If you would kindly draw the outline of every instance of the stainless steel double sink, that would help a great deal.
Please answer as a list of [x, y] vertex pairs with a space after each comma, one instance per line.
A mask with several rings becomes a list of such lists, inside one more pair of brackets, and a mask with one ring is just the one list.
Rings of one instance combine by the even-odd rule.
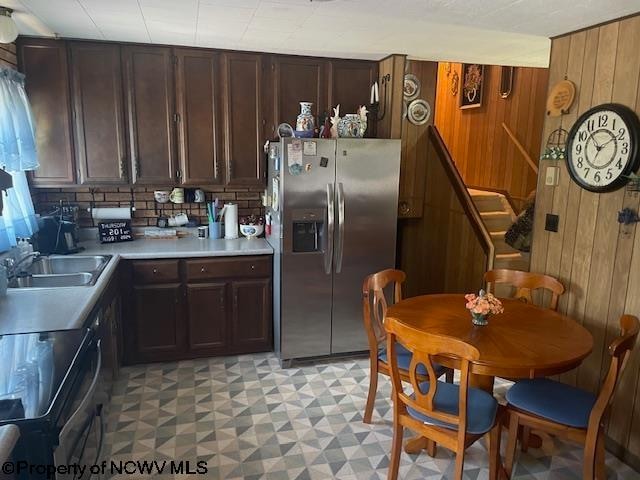
[[83, 286], [93, 286], [112, 256], [105, 255], [73, 255], [71, 256], [44, 256], [35, 258], [32, 265], [21, 274], [11, 279], [9, 283], [9, 288], [49, 288]]

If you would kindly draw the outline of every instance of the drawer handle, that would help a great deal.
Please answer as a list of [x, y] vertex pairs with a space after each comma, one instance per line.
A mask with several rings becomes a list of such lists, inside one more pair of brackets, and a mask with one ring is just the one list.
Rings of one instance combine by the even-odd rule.
[[252, 270], [255, 270], [255, 265], [252, 264], [251, 267]]
[[153, 270], [153, 274], [157, 274], [157, 270], [155, 267]]
[[206, 268], [205, 267], [201, 267], [201, 273], [205, 273], [206, 272]]

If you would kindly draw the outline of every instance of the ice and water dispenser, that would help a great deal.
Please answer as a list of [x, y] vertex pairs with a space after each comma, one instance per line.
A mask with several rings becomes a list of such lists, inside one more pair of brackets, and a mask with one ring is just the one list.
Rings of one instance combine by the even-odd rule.
[[324, 226], [324, 218], [322, 211], [308, 210], [295, 211], [292, 220], [292, 251], [295, 253], [302, 253], [323, 252]]

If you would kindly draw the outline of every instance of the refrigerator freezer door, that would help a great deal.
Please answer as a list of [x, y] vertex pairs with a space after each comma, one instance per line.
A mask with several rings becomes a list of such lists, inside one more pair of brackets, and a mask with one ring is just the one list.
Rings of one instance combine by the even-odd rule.
[[[333, 259], [330, 245], [332, 234], [335, 169], [335, 141], [318, 139], [300, 140], [287, 139], [282, 143], [284, 156], [281, 166], [281, 200], [283, 237], [282, 250], [280, 330], [280, 356], [281, 360], [327, 355], [331, 353], [331, 320]], [[296, 176], [289, 171], [289, 144], [296, 142], [315, 142], [315, 155], [302, 155], [302, 169], [292, 169], [299, 172]], [[308, 147], [307, 152], [314, 151]]]
[[362, 319], [361, 290], [364, 278], [369, 274], [385, 269], [395, 267], [395, 257], [397, 222], [397, 209], [400, 161], [400, 140], [385, 140], [339, 139], [337, 143], [336, 164], [336, 220], [334, 248], [333, 307], [332, 318], [332, 354], [368, 350], [368, 344]]

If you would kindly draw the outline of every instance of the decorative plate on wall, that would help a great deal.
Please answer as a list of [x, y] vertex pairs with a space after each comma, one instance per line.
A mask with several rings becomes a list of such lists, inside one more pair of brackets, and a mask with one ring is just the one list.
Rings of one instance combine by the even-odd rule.
[[553, 86], [547, 100], [547, 115], [554, 117], [560, 116], [569, 112], [575, 98], [576, 87], [570, 80], [562, 80]]
[[404, 96], [405, 100], [409, 101], [413, 100], [419, 96], [420, 90], [421, 85], [419, 79], [413, 74], [408, 73], [404, 77], [404, 88], [403, 86]]
[[428, 122], [431, 114], [431, 108], [428, 102], [424, 100], [420, 99], [419, 100], [415, 100], [410, 103], [408, 109], [408, 119], [412, 124], [417, 125], [422, 125]]

